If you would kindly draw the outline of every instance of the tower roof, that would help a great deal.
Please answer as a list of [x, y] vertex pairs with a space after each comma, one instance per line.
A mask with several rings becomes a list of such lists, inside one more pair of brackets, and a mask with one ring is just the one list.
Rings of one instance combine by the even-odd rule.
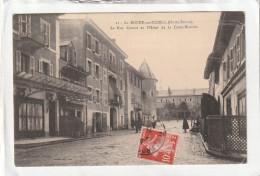
[[138, 71], [140, 71], [143, 75], [144, 77], [148, 79], [152, 79], [157, 81], [157, 80], [152, 72], [150, 68], [146, 62], [147, 61], [144, 61], [141, 66], [140, 66]]

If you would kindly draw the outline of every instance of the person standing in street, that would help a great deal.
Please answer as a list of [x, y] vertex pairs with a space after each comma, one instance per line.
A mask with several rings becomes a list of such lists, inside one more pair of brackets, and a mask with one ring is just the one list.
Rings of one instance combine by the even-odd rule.
[[155, 129], [156, 123], [155, 116], [153, 116], [152, 119], [152, 128]]
[[138, 119], [136, 117], [134, 121], [136, 132], [137, 133], [138, 133], [139, 127]]
[[185, 134], [186, 132], [186, 130], [189, 129], [189, 126], [186, 118], [184, 118], [183, 123], [183, 127]]

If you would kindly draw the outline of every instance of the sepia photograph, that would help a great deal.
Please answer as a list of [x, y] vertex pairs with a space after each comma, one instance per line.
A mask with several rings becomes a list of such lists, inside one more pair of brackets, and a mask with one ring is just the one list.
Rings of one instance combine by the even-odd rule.
[[196, 165], [247, 164], [247, 106], [245, 13], [241, 11], [222, 11], [204, 12], [132, 12], [86, 13], [32, 13], [14, 14], [12, 24], [13, 46], [13, 101], [14, 159], [16, 167], [55, 166], [103, 166], [126, 165]]

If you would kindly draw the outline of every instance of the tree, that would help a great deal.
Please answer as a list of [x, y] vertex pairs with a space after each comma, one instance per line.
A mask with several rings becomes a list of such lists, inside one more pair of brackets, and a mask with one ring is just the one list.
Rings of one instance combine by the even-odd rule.
[[183, 114], [184, 119], [187, 115], [188, 117], [190, 113], [189, 111], [188, 106], [186, 103], [187, 102], [181, 102], [178, 108], [178, 112], [184, 113]]
[[171, 120], [174, 116], [176, 110], [175, 103], [169, 103], [171, 102], [167, 103], [166, 103], [164, 107], [164, 110], [167, 117], [170, 117]]

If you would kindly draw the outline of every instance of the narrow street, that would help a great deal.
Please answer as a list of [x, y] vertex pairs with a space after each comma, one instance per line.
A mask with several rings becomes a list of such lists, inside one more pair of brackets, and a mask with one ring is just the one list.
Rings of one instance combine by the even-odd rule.
[[[109, 136], [71, 142], [39, 147], [26, 149], [15, 149], [15, 162], [16, 166], [76, 166], [99, 165], [157, 165], [162, 163], [147, 160], [139, 159], [136, 156], [140, 133], [136, 134], [134, 130], [125, 130], [121, 131], [114, 131], [109, 134]], [[214, 157], [206, 153], [200, 138], [199, 135], [193, 135], [188, 132], [184, 133], [182, 129], [182, 120], [177, 121], [163, 122], [166, 128], [167, 132], [178, 134], [180, 135], [179, 142], [177, 146], [176, 158], [174, 164], [178, 165], [181, 164], [236, 164], [237, 162]]]

